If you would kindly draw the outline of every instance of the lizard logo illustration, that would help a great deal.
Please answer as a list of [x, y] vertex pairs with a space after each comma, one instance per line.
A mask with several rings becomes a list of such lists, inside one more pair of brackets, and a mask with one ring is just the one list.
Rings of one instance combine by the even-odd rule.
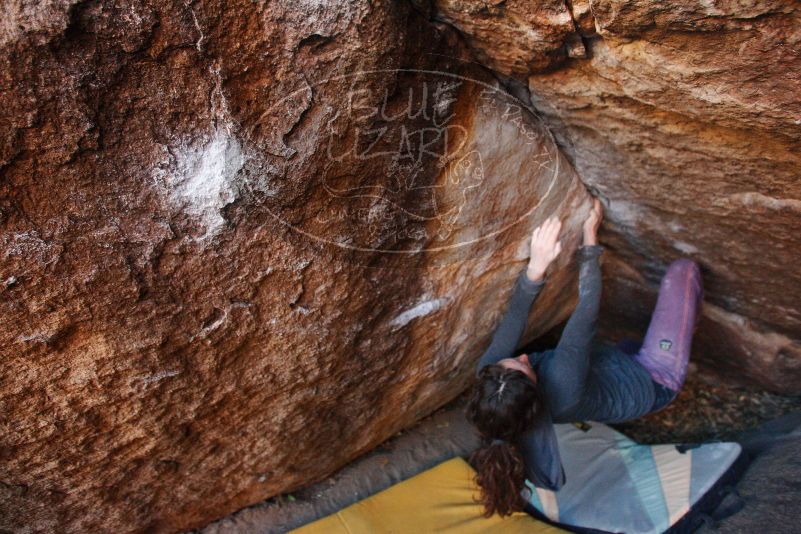
[[[432, 184], [422, 179], [425, 168], [423, 164], [416, 162], [407, 163], [395, 161], [390, 165], [389, 179], [350, 187], [346, 185], [355, 181], [351, 173], [337, 174], [335, 164], [328, 167], [323, 178], [323, 185], [332, 196], [340, 198], [370, 198], [385, 203], [419, 221], [430, 221], [435, 223], [438, 237], [443, 240], [451, 234], [467, 202], [472, 191], [481, 185], [485, 178], [484, 168], [480, 152], [475, 149], [445, 164]], [[344, 168], [354, 168], [348, 163]]]

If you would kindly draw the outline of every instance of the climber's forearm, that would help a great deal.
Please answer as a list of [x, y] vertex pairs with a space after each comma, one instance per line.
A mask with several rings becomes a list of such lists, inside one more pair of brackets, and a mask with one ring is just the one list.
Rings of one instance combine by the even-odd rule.
[[530, 309], [544, 284], [544, 279], [536, 282], [529, 279], [526, 272], [520, 272], [507, 308], [494, 334], [490, 344], [481, 357], [476, 368], [476, 373], [487, 365], [492, 365], [505, 358], [512, 357], [525, 329]]
[[533, 230], [531, 238], [529, 263], [525, 271], [519, 274], [507, 309], [495, 332], [491, 343], [479, 360], [476, 371], [477, 373], [484, 367], [513, 356], [527, 323], [528, 315], [531, 305], [539, 293], [544, 282], [544, 274], [550, 264], [561, 251], [561, 243], [558, 238], [562, 223], [555, 217], [549, 217], [544, 223]]
[[579, 267], [580, 271], [579, 288], [579, 301], [563, 331], [555, 352], [550, 371], [560, 378], [560, 386], [554, 396], [552, 408], [557, 415], [568, 411], [579, 402], [585, 392], [585, 383], [589, 370], [592, 341], [594, 337], [601, 298], [602, 280], [598, 259], [603, 250], [600, 245], [588, 246], [584, 245], [579, 251]]

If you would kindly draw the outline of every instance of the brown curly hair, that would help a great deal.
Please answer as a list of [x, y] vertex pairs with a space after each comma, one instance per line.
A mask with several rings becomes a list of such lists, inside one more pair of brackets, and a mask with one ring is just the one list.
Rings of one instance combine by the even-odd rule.
[[525, 502], [521, 494], [525, 478], [525, 465], [517, 441], [537, 420], [543, 412], [543, 400], [539, 389], [535, 383], [520, 371], [505, 368], [496, 364], [487, 366], [481, 369], [466, 409], [467, 419], [476, 426], [481, 438], [481, 445], [468, 459], [476, 471], [475, 481], [481, 489], [480, 503], [484, 505], [484, 516], [489, 517], [496, 513], [505, 516], [524, 509]]

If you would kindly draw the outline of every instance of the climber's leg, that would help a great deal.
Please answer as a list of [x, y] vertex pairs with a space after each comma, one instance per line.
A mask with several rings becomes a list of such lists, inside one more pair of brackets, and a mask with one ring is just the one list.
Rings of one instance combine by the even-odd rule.
[[693, 331], [698, 318], [703, 292], [700, 270], [697, 263], [686, 258], [673, 261], [662, 280], [655, 310], [641, 348], [633, 357], [649, 371], [653, 380], [658, 384], [667, 388], [674, 398], [683, 385], [689, 360]]

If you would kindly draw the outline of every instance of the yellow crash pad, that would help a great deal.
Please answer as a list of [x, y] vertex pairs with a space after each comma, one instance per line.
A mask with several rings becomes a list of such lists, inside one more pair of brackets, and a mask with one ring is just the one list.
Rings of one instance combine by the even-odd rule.
[[456, 457], [354, 504], [334, 514], [304, 526], [291, 532], [303, 534], [384, 534], [449, 532], [461, 534], [500, 532], [512, 534], [519, 533], [553, 533], [564, 532], [521, 512], [502, 518], [496, 514], [488, 519], [482, 516], [483, 507], [472, 499], [478, 495], [478, 488], [473, 480], [475, 472], [464, 459]]

